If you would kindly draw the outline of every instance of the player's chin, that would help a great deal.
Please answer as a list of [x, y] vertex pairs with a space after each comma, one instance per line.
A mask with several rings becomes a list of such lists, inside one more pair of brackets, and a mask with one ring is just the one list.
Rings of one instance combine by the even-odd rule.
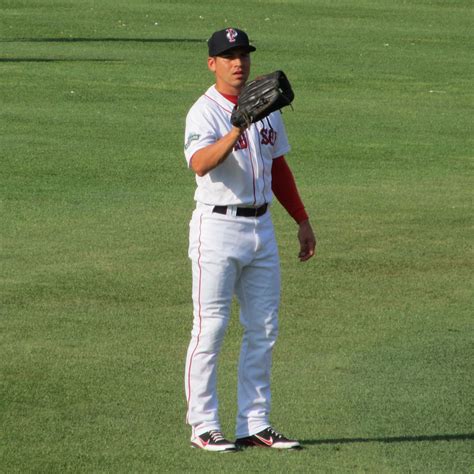
[[233, 85], [236, 87], [243, 87], [243, 86], [246, 82], [248, 78], [249, 77], [244, 74], [235, 74], [233, 77]]
[[244, 87], [246, 81], [242, 78], [237, 80], [237, 79], [233, 82], [233, 86], [238, 89], [240, 89]]

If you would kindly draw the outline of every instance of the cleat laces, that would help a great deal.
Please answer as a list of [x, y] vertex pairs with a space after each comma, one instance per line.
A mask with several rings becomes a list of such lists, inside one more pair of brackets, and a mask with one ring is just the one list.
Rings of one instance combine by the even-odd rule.
[[283, 437], [280, 433], [276, 432], [273, 428], [268, 428], [268, 431], [273, 437], [278, 439], [282, 439]]
[[214, 443], [218, 443], [220, 441], [224, 441], [224, 438], [221, 432], [219, 431], [212, 430], [211, 432], [210, 430], [210, 438]]

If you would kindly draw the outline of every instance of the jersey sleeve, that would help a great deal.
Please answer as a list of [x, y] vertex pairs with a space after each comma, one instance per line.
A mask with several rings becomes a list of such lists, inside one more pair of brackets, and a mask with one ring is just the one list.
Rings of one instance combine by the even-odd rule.
[[292, 173], [283, 155], [273, 160], [272, 167], [272, 190], [277, 199], [298, 224], [309, 218], [301, 199]]
[[203, 110], [198, 101], [190, 110], [186, 119], [185, 136], [184, 151], [185, 157], [189, 166], [193, 155], [201, 149], [217, 141], [216, 133], [209, 115]]
[[291, 149], [288, 139], [285, 127], [281, 115], [282, 115], [280, 111], [277, 111], [270, 115], [270, 122], [271, 126], [275, 129], [276, 133], [276, 140], [273, 148], [272, 157], [274, 159], [287, 154]]

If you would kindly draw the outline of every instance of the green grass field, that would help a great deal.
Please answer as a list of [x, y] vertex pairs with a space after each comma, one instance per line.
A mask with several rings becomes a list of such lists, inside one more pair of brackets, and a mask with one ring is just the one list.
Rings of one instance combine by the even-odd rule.
[[[474, 470], [473, 442], [472, 205], [473, 107], [472, 6], [469, 0], [244, 0], [239, 2], [123, 0], [0, 0], [1, 311], [0, 345], [0, 472], [203, 472], [460, 473]], [[273, 209], [282, 259], [283, 287], [280, 338], [274, 353], [272, 421], [277, 429], [302, 440], [305, 450], [287, 453], [252, 450], [225, 456], [191, 450], [185, 418], [184, 359], [191, 327], [190, 265], [187, 258], [188, 223], [193, 206], [194, 179], [183, 156], [184, 120], [189, 107], [213, 80], [206, 68], [206, 39], [213, 31], [230, 25], [245, 28], [256, 46], [252, 75], [283, 68], [295, 88], [294, 112], [285, 109], [284, 116], [293, 150], [288, 158], [319, 238], [318, 257], [304, 265], [297, 261], [296, 225], [277, 204]], [[240, 334], [238, 318], [233, 317], [220, 363], [221, 420], [227, 436], [234, 437], [236, 371]]]

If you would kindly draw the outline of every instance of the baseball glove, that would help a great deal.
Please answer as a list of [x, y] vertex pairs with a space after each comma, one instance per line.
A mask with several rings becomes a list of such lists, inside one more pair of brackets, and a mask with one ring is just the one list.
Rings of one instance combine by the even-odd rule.
[[278, 70], [272, 73], [260, 76], [246, 84], [239, 95], [238, 102], [232, 113], [231, 120], [232, 125], [241, 128], [245, 127], [264, 118], [273, 112], [280, 109], [285, 106], [290, 105], [294, 98], [294, 93], [288, 80], [283, 71]]

